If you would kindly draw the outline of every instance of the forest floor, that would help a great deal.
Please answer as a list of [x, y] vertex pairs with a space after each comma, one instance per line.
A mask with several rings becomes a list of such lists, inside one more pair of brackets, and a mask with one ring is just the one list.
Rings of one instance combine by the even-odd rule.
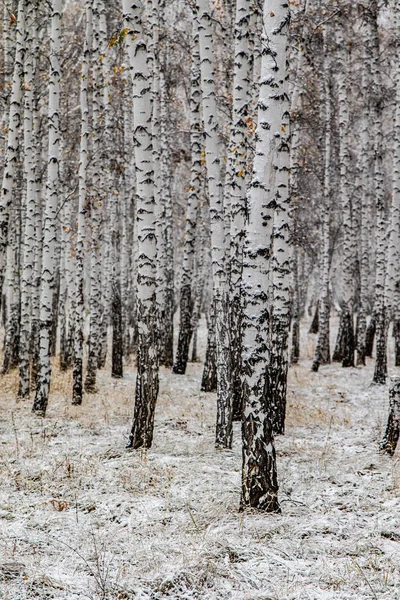
[[384, 386], [371, 386], [373, 361], [366, 368], [342, 369], [338, 364], [320, 368], [318, 375], [310, 372], [315, 337], [305, 333], [302, 340], [305, 357], [298, 366], [290, 368], [287, 433], [276, 440], [282, 514], [270, 515], [254, 512], [239, 513], [241, 450], [239, 424], [235, 424], [233, 451], [214, 450], [215, 395], [198, 392], [202, 364], [190, 364], [186, 376], [177, 376], [162, 368], [153, 448], [147, 452], [127, 452], [124, 447], [132, 417], [135, 373], [128, 364], [124, 380], [113, 381], [107, 371], [99, 372], [99, 393], [85, 397], [83, 407], [70, 406], [70, 374], [60, 373], [56, 364], [48, 413], [44, 420], [32, 415], [30, 402], [16, 402], [17, 372], [3, 377], [0, 382], [0, 597], [6, 599], [149, 599], [336, 600], [364, 599], [395, 600], [400, 598], [400, 476], [399, 453], [392, 458], [377, 453], [387, 416], [388, 394]]

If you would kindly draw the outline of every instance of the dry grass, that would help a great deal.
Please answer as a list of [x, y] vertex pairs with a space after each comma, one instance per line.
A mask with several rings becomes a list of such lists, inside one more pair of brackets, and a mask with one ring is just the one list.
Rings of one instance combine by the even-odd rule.
[[71, 373], [60, 373], [55, 362], [51, 399], [46, 419], [33, 416], [30, 402], [16, 402], [17, 373], [2, 378], [0, 432], [0, 597], [16, 600], [32, 598], [173, 599], [343, 600], [375, 598], [393, 600], [399, 597], [399, 509], [400, 468], [398, 459], [379, 456], [376, 449], [386, 414], [386, 393], [380, 388], [370, 388], [371, 367], [343, 371], [339, 366], [322, 367], [319, 374], [311, 374], [309, 359], [290, 370], [287, 434], [277, 440], [282, 515], [238, 513], [240, 474], [240, 431], [236, 424], [233, 451], [222, 452], [214, 450], [215, 396], [198, 392], [202, 364], [191, 364], [184, 378], [162, 369], [154, 446], [149, 452], [128, 452], [123, 448], [132, 415], [135, 373], [131, 364], [123, 380], [113, 382], [107, 369], [99, 374], [99, 392], [85, 397], [82, 407], [70, 406]]

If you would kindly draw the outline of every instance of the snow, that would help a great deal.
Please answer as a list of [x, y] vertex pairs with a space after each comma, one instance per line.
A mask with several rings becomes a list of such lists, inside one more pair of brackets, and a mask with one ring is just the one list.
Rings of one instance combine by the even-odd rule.
[[[72, 599], [80, 598], [141, 599], [339, 600], [366, 599], [393, 600], [400, 599], [400, 473], [398, 452], [392, 459], [377, 452], [387, 418], [388, 394], [384, 386], [371, 386], [373, 361], [366, 368], [342, 369], [338, 364], [320, 368], [317, 374], [310, 371], [315, 337], [304, 332], [302, 338], [303, 361], [290, 369], [288, 422], [286, 435], [276, 440], [282, 515], [268, 515], [251, 511], [239, 514], [241, 453], [239, 424], [235, 424], [233, 451], [214, 449], [215, 395], [198, 392], [202, 364], [190, 364], [186, 376], [175, 375], [163, 368], [153, 448], [149, 451], [127, 451], [124, 447], [133, 413], [134, 367], [127, 364], [125, 379], [113, 382], [106, 370], [99, 373], [99, 393], [85, 396], [83, 407], [70, 406], [70, 374], [60, 373], [55, 363], [49, 412], [45, 420], [32, 415], [30, 403], [16, 401], [17, 377], [16, 372], [1, 379], [0, 462], [0, 597], [16, 600], [37, 598]], [[204, 353], [205, 330], [199, 339]]]

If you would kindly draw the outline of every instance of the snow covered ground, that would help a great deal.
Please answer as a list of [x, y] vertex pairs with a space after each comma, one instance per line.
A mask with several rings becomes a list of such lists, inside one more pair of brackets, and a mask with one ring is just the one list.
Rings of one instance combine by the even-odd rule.
[[338, 364], [321, 368], [318, 374], [309, 372], [315, 338], [304, 333], [302, 341], [307, 358], [290, 370], [290, 383], [287, 434], [276, 439], [282, 515], [267, 515], [254, 512], [238, 513], [241, 459], [239, 427], [236, 423], [233, 451], [214, 450], [215, 395], [198, 392], [202, 364], [190, 364], [186, 377], [162, 370], [153, 449], [147, 452], [127, 452], [124, 447], [131, 420], [134, 395], [134, 368], [127, 366], [124, 380], [112, 381], [107, 371], [99, 373], [99, 394], [86, 396], [82, 407], [70, 406], [70, 374], [59, 373], [56, 365], [50, 405], [45, 420], [32, 415], [30, 403], [16, 401], [17, 373], [1, 378], [0, 465], [0, 597], [15, 600], [39, 598], [140, 599], [342, 600], [361, 599], [397, 600], [400, 596], [400, 471], [398, 453], [391, 459], [376, 452], [387, 418], [387, 388], [371, 385], [373, 362], [363, 369], [342, 369]]

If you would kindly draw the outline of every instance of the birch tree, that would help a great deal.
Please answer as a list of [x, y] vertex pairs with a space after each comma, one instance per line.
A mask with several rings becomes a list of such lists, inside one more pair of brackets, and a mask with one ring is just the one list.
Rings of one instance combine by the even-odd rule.
[[371, 204], [371, 169], [373, 165], [373, 141], [370, 129], [370, 120], [373, 114], [371, 110], [371, 63], [368, 49], [371, 43], [371, 17], [367, 15], [363, 31], [363, 40], [362, 69], [361, 80], [364, 109], [364, 113], [361, 124], [360, 173], [361, 201], [360, 246], [360, 298], [357, 322], [357, 365], [365, 365], [366, 360], [366, 344], [368, 301], [370, 261], [369, 247]]
[[324, 121], [324, 182], [323, 197], [321, 201], [321, 218], [322, 222], [320, 264], [320, 280], [321, 290], [319, 302], [318, 329], [318, 337], [312, 370], [316, 372], [321, 364], [328, 364], [330, 360], [330, 325], [329, 321], [330, 311], [329, 285], [330, 281], [330, 219], [332, 195], [332, 156], [333, 152], [332, 143], [332, 96], [331, 63], [330, 55], [331, 51], [329, 25], [327, 25], [324, 32], [324, 69], [323, 96], [324, 102], [321, 107], [322, 117]]
[[24, 74], [25, 99], [24, 106], [24, 158], [26, 185], [25, 222], [23, 241], [23, 249], [21, 283], [21, 310], [19, 360], [20, 366], [19, 396], [24, 398], [28, 396], [30, 391], [30, 361], [31, 339], [31, 300], [33, 284], [35, 249], [35, 217], [37, 213], [37, 205], [38, 201], [36, 183], [36, 159], [33, 115], [34, 111], [34, 104], [36, 60], [37, 14], [35, 3], [28, 1], [26, 11], [26, 46]]
[[103, 192], [100, 188], [101, 184], [101, 152], [103, 120], [102, 90], [103, 86], [101, 59], [101, 50], [106, 41], [101, 35], [103, 30], [100, 26], [100, 10], [99, 2], [95, 0], [93, 4], [93, 29], [92, 52], [93, 74], [93, 93], [92, 97], [93, 109], [92, 114], [93, 128], [92, 190], [90, 202], [90, 323], [87, 371], [85, 385], [85, 392], [93, 392], [97, 391], [96, 380], [96, 373], [99, 361], [101, 340], [100, 339], [100, 329], [102, 308], [101, 303], [101, 234], [100, 230], [103, 201]]
[[185, 233], [182, 266], [182, 273], [180, 291], [180, 322], [178, 343], [173, 372], [179, 374], [185, 374], [189, 355], [189, 348], [192, 335], [192, 321], [194, 300], [192, 290], [195, 253], [196, 228], [200, 205], [201, 165], [202, 142], [201, 135], [200, 105], [201, 99], [200, 76], [200, 63], [198, 21], [194, 12], [192, 23], [192, 53], [191, 76], [190, 117], [191, 175], [187, 204]]
[[246, 205], [246, 190], [249, 178], [248, 169], [248, 149], [247, 145], [248, 127], [251, 111], [251, 91], [250, 78], [252, 71], [251, 59], [249, 51], [249, 35], [251, 12], [251, 2], [247, 0], [238, 0], [236, 7], [236, 13], [234, 33], [235, 43], [234, 51], [233, 96], [231, 136], [229, 150], [228, 162], [230, 166], [228, 170], [227, 185], [225, 189], [225, 195], [230, 197], [230, 298], [229, 302], [230, 311], [232, 387], [233, 419], [241, 420], [243, 397], [241, 381], [241, 352], [242, 340], [241, 323], [242, 319], [241, 308], [241, 293]]
[[229, 314], [228, 283], [226, 275], [225, 254], [223, 191], [221, 175], [221, 148], [219, 144], [217, 112], [214, 75], [213, 41], [210, 11], [208, 0], [200, 0], [198, 4], [200, 59], [203, 121], [205, 140], [205, 151], [210, 209], [211, 247], [213, 282], [213, 306], [215, 322], [216, 344], [217, 390], [217, 411], [216, 446], [230, 448], [232, 443], [232, 423], [233, 415], [230, 343], [228, 322]]
[[354, 354], [355, 348], [354, 341], [353, 318], [354, 291], [353, 287], [354, 241], [351, 214], [350, 181], [349, 128], [349, 113], [348, 80], [349, 47], [346, 45], [342, 27], [337, 27], [336, 37], [338, 56], [338, 73], [337, 77], [338, 95], [339, 156], [340, 166], [340, 195], [342, 207], [343, 231], [342, 273], [343, 277], [343, 295], [341, 304], [340, 323], [339, 332], [333, 359], [342, 361], [343, 367], [354, 367]]
[[50, 68], [49, 85], [48, 118], [48, 162], [43, 234], [42, 274], [40, 304], [40, 342], [39, 367], [36, 391], [33, 409], [36, 413], [45, 416], [49, 395], [51, 372], [51, 332], [53, 312], [53, 299], [55, 288], [56, 251], [57, 237], [57, 212], [59, 201], [59, 179], [58, 175], [60, 139], [61, 134], [59, 123], [60, 88], [60, 70], [59, 57], [61, 41], [61, 28], [62, 0], [53, 0], [51, 6]]
[[93, 21], [92, 0], [86, 0], [86, 27], [81, 69], [80, 96], [81, 120], [79, 158], [77, 234], [75, 257], [75, 308], [74, 341], [73, 383], [72, 398], [72, 403], [78, 405], [82, 403], [83, 387], [83, 352], [84, 330], [84, 254], [85, 232], [85, 217], [87, 209], [87, 177], [90, 127], [88, 97], [88, 91], [93, 29]]
[[[399, 299], [398, 292], [400, 288], [400, 274], [399, 270], [400, 248], [400, 43], [397, 41], [396, 52], [395, 82], [396, 88], [395, 119], [394, 124], [393, 174], [392, 203], [391, 203], [387, 261], [385, 288], [385, 311], [388, 322], [395, 317], [394, 321], [394, 338], [398, 337], [397, 326], [396, 312], [398, 312], [397, 303]], [[395, 9], [395, 22], [396, 28], [400, 26], [400, 14], [399, 9]]]
[[385, 282], [387, 251], [387, 245], [386, 232], [387, 228], [383, 164], [382, 102], [381, 92], [381, 80], [380, 49], [378, 27], [379, 10], [377, 1], [373, 0], [371, 9], [373, 14], [370, 53], [373, 87], [372, 112], [374, 132], [374, 165], [373, 169], [374, 193], [376, 205], [376, 273], [375, 298], [376, 346], [376, 358], [373, 382], [377, 384], [385, 384], [387, 375], [387, 336], [388, 324], [385, 312]]
[[[290, 164], [289, 141], [289, 109], [286, 55], [285, 37], [283, 35], [276, 49], [276, 68], [280, 75], [275, 82], [275, 97], [280, 99], [281, 120], [279, 144], [276, 148], [276, 158], [273, 164], [276, 174], [275, 186], [276, 186], [271, 244], [271, 295], [270, 350], [269, 363], [267, 369], [266, 402], [272, 406], [273, 422], [273, 429], [275, 433], [283, 434], [285, 426], [288, 362], [288, 338], [290, 326], [292, 303], [292, 238], [291, 200], [289, 189], [289, 170]], [[289, 14], [287, 13], [280, 26], [286, 29], [288, 25]]]
[[126, 38], [128, 47], [133, 93], [133, 117], [135, 144], [136, 183], [137, 201], [137, 233], [138, 253], [137, 276], [137, 311], [138, 345], [136, 391], [133, 423], [127, 446], [130, 448], [151, 447], [153, 437], [154, 415], [159, 386], [158, 375], [158, 350], [156, 324], [157, 320], [156, 291], [156, 261], [157, 255], [155, 230], [154, 173], [151, 127], [151, 83], [148, 60], [148, 40], [145, 33], [142, 20], [143, 5], [139, 0], [123, 0], [123, 6], [125, 26], [128, 30]]
[[282, 92], [286, 75], [286, 52], [288, 19], [288, 5], [266, 0], [264, 4], [263, 21], [264, 28], [255, 152], [252, 179], [249, 192], [248, 219], [246, 225], [246, 241], [243, 274], [243, 289], [245, 306], [243, 320], [243, 377], [245, 402], [242, 426], [243, 454], [241, 506], [259, 508], [270, 512], [279, 511], [276, 460], [272, 426], [271, 403], [265, 401], [265, 390], [269, 376], [267, 367], [269, 360], [268, 340], [270, 319], [267, 281], [270, 273], [271, 247], [275, 201], [287, 193], [287, 172], [280, 168], [281, 161], [280, 154], [287, 151], [286, 139], [287, 109], [286, 99]]
[[0, 200], [0, 289], [3, 289], [3, 284], [5, 272], [7, 247], [8, 228], [10, 212], [15, 184], [16, 171], [18, 156], [19, 143], [21, 123], [22, 93], [24, 66], [25, 42], [25, 17], [26, 11], [25, 0], [19, 0], [16, 27], [16, 43], [13, 75], [9, 106], [8, 125], [7, 143], [4, 166], [1, 195]]

